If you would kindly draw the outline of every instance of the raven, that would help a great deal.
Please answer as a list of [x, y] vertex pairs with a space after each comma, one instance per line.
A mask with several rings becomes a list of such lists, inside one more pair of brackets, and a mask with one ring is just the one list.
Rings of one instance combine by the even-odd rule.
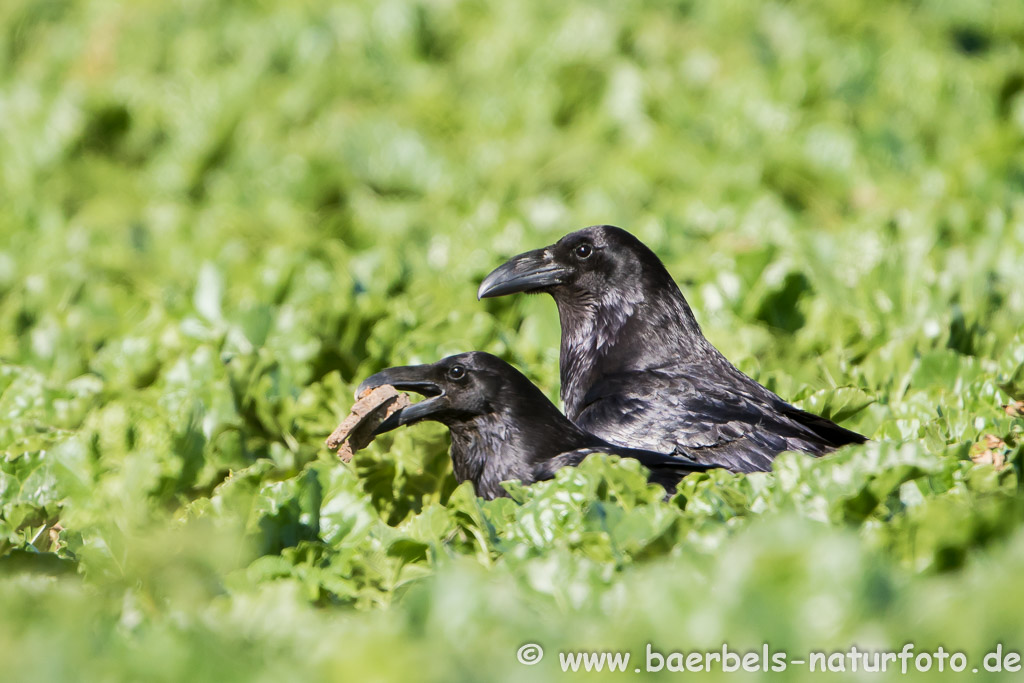
[[509, 364], [485, 352], [471, 352], [448, 357], [432, 364], [395, 367], [384, 370], [364, 380], [355, 395], [382, 385], [391, 385], [400, 390], [419, 392], [428, 398], [395, 412], [376, 429], [375, 435], [423, 420], [434, 420], [448, 426], [451, 436], [451, 456], [457, 481], [472, 481], [477, 494], [488, 499], [507, 495], [499, 482], [516, 479], [528, 484], [552, 478], [561, 467], [578, 465], [590, 453], [604, 453], [637, 459], [650, 470], [649, 479], [671, 492], [682, 477], [691, 472], [708, 470], [710, 466], [682, 457], [614, 446], [572, 424], [532, 382]]
[[662, 262], [648, 247], [624, 229], [602, 224], [570, 233], [551, 246], [517, 255], [490, 273], [479, 286], [478, 299], [522, 292], [547, 292], [556, 300], [562, 330], [560, 356], [561, 395], [568, 418], [583, 429], [617, 445], [668, 453], [685, 453], [688, 457], [741, 472], [770, 470], [772, 461], [781, 451], [796, 450], [819, 456], [847, 443], [862, 443], [867, 439], [824, 418], [796, 408], [735, 368], [704, 336], [688, 304]]

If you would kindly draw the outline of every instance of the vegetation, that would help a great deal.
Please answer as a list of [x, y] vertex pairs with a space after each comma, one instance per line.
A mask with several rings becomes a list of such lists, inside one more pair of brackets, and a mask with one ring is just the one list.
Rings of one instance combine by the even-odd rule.
[[[962, 650], [974, 666], [997, 645], [1021, 652], [1024, 429], [1024, 5], [1017, 0], [580, 3], [451, 1], [264, 2], [5, 0], [0, 6], [0, 653], [4, 680], [278, 681], [559, 679], [558, 650], [716, 650], [830, 651], [858, 647]], [[383, 437], [346, 467], [322, 443], [350, 406], [358, 380], [379, 369], [478, 348], [503, 356], [557, 398], [558, 316], [547, 297], [474, 300], [480, 278], [507, 257], [594, 222], [627, 226], [658, 253], [681, 284], [708, 336], [739, 367], [796, 404], [870, 435], [873, 442], [818, 460], [786, 453], [770, 474], [690, 476], [667, 503], [633, 463], [596, 458], [537, 487], [509, 486], [513, 498], [484, 502], [451, 478], [444, 428], [424, 424]], [[548, 652], [537, 666], [518, 664], [516, 650], [533, 641]]]

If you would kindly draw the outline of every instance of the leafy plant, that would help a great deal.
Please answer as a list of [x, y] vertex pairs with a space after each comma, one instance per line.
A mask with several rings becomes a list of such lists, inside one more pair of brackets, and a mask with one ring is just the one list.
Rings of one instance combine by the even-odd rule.
[[[1024, 201], [1024, 82], [1019, 54], [1024, 8], [1019, 2], [573, 3], [517, 2], [107, 3], [89, 0], [0, 2], [0, 655], [4, 680], [464, 680], [560, 677], [558, 651], [720, 650], [833, 651], [850, 647], [963, 650], [975, 666], [997, 645], [1021, 651], [1024, 437]], [[382, 368], [479, 348], [508, 359], [557, 399], [559, 327], [546, 297], [474, 300], [480, 278], [507, 257], [598, 221], [624, 225], [657, 251], [680, 283], [707, 334], [738, 366], [795, 403], [872, 436], [872, 442], [817, 460], [785, 453], [770, 473], [692, 475], [667, 499], [634, 462], [599, 456], [529, 489], [510, 481], [510, 498], [485, 502], [451, 476], [444, 429], [424, 424], [383, 437], [345, 466], [321, 446], [364, 377]], [[531, 669], [515, 660], [523, 643], [541, 643], [548, 655]]]

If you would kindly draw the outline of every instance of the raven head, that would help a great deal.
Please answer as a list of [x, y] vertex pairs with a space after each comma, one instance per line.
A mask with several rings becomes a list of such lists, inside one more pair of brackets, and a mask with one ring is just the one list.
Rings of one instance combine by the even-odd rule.
[[549, 246], [515, 256], [489, 274], [479, 286], [478, 298], [489, 298], [520, 292], [546, 292], [561, 300], [586, 300], [601, 299], [604, 293], [628, 288], [640, 292], [659, 283], [651, 280], [672, 280], [665, 268], [651, 250], [627, 231], [613, 226], [601, 225], [590, 227], [571, 233]]
[[561, 325], [560, 373], [561, 395], [569, 418], [576, 421], [584, 407], [589, 390], [605, 376], [671, 365], [695, 352], [711, 353], [712, 349], [703, 336], [685, 298], [658, 257], [632, 234], [611, 225], [592, 226], [566, 235], [553, 245], [514, 257], [490, 273], [479, 287], [478, 298], [491, 297], [520, 292], [547, 292], [556, 301]]
[[376, 429], [375, 435], [390, 431], [398, 427], [426, 420], [436, 421], [449, 426], [470, 421], [475, 418], [504, 410], [507, 406], [500, 404], [523, 392], [523, 382], [537, 393], [541, 393], [521, 374], [502, 360], [483, 352], [472, 352], [450, 356], [432, 364], [393, 367], [377, 373], [362, 382], [356, 392], [357, 397], [367, 390], [383, 385], [391, 385], [400, 390], [417, 392], [428, 398], [395, 412]]

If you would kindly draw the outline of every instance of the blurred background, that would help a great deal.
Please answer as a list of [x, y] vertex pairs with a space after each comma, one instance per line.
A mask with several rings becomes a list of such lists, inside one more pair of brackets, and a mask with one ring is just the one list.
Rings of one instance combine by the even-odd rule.
[[[856, 643], [897, 650], [908, 640], [982, 655], [1001, 640], [1020, 651], [1024, 536], [1018, 499], [1024, 380], [1024, 8], [1018, 0], [720, 2], [226, 1], [4, 0], [0, 12], [0, 657], [13, 680], [255, 680], [557, 678], [557, 649], [689, 650], [698, 647], [833, 649]], [[599, 461], [509, 501], [479, 502], [450, 475], [445, 429], [427, 424], [386, 437], [345, 467], [321, 446], [362, 378], [382, 368], [479, 348], [509, 359], [557, 401], [559, 326], [547, 296], [475, 300], [480, 279], [508, 257], [597, 222], [625, 226], [656, 251], [676, 278], [712, 342], [742, 369], [786, 398], [873, 437], [874, 443], [819, 462], [784, 456], [773, 475], [696, 477], [668, 504], [633, 469]], [[534, 668], [515, 662], [516, 647], [535, 639], [549, 656]]]

